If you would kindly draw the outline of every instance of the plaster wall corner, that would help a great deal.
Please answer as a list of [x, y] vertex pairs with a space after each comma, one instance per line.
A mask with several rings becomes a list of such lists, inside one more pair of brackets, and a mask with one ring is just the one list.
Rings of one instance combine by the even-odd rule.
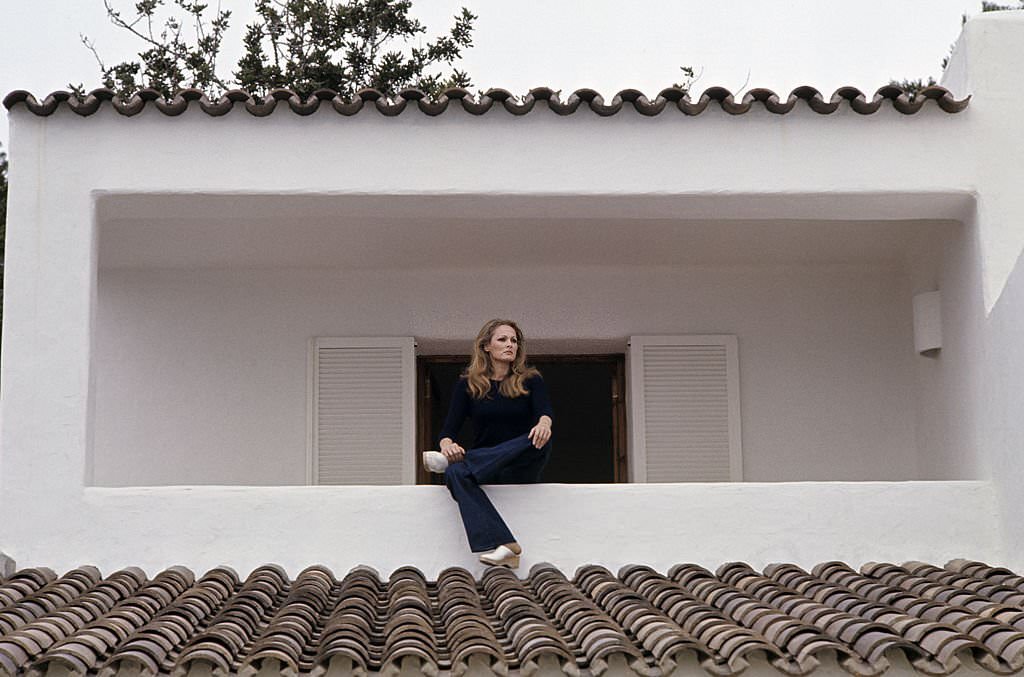
[[3, 458], [0, 493], [6, 508], [28, 494], [66, 497], [78, 494], [83, 486], [84, 464], [89, 436], [89, 390], [96, 259], [92, 200], [87, 172], [79, 168], [67, 173], [63, 149], [47, 142], [52, 131], [50, 118], [38, 118], [21, 111], [13, 111], [10, 186], [8, 220], [20, 226], [9, 230], [6, 250], [2, 358], [3, 365], [0, 442]]
[[982, 281], [986, 314], [997, 304], [1024, 246], [1024, 191], [1020, 190], [1018, 169], [1024, 162], [1024, 130], [1019, 123], [1021, 93], [1024, 89], [1024, 73], [1017, 66], [1024, 52], [1024, 11], [986, 12], [967, 22], [956, 45], [942, 82], [959, 96], [971, 95], [970, 105], [965, 113], [971, 121], [971, 137], [966, 157], [978, 196], [978, 207]]

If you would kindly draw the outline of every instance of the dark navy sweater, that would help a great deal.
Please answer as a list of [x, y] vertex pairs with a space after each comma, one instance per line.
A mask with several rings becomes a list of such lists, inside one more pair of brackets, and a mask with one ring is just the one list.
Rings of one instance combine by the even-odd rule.
[[491, 390], [484, 399], [474, 399], [469, 390], [466, 378], [460, 378], [454, 389], [449, 410], [439, 438], [455, 438], [467, 416], [473, 423], [475, 437], [470, 448], [491, 447], [529, 432], [543, 414], [553, 418], [548, 391], [540, 375], [528, 378], [524, 382], [528, 395], [509, 398], [500, 393], [500, 381], [491, 380]]

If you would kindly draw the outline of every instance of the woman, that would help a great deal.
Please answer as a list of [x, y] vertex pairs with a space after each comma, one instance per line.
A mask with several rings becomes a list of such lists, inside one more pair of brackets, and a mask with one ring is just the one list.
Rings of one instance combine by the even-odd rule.
[[[470, 364], [456, 385], [440, 438], [440, 451], [423, 452], [423, 463], [429, 471], [444, 474], [446, 484], [458, 504], [472, 552], [481, 552], [480, 561], [488, 565], [517, 568], [522, 549], [480, 486], [484, 484], [516, 484], [537, 482], [550, 453], [552, 412], [545, 384], [537, 370], [527, 366], [523, 334], [515, 322], [495, 318], [485, 324], [475, 340]], [[467, 451], [453, 440], [467, 416], [474, 422], [475, 436], [472, 448]]]

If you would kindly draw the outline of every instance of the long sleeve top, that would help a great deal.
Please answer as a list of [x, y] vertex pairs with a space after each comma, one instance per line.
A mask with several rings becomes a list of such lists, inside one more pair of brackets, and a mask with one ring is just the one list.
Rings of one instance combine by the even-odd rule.
[[454, 389], [448, 413], [438, 440], [446, 437], [454, 439], [467, 416], [474, 424], [475, 437], [470, 448], [490, 447], [528, 433], [542, 415], [552, 416], [552, 410], [547, 388], [542, 378], [538, 375], [525, 379], [524, 384], [530, 394], [509, 399], [500, 393], [500, 381], [491, 380], [491, 390], [484, 399], [476, 399], [471, 396], [466, 378], [460, 378]]

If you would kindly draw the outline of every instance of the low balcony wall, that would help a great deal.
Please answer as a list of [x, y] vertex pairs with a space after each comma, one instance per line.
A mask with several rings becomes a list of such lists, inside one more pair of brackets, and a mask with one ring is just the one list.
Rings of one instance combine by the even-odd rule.
[[[997, 504], [991, 483], [979, 481], [944, 482], [853, 482], [499, 486], [487, 490], [525, 548], [524, 573], [534, 562], [549, 561], [568, 572], [585, 563], [600, 563], [614, 570], [627, 563], [643, 562], [663, 571], [677, 562], [696, 562], [713, 569], [726, 561], [743, 560], [758, 568], [769, 562], [786, 561], [806, 566], [837, 558], [857, 567], [865, 562], [921, 560], [939, 564], [960, 556], [1020, 568], [1021, 561], [1008, 561], [999, 541]], [[151, 573], [178, 563], [200, 572], [225, 563], [244, 575], [260, 564], [276, 561], [293, 576], [310, 563], [324, 563], [340, 576], [357, 564], [369, 564], [385, 577], [398, 566], [415, 565], [431, 578], [445, 567], [459, 564], [477, 573], [482, 568], [468, 550], [457, 509], [442, 486], [343, 487], [204, 487], [86, 488], [78, 505], [60, 505], [44, 500], [20, 507], [0, 530], [0, 542], [19, 567], [45, 565], [61, 571], [83, 564], [95, 564], [105, 573], [133, 564]]]

